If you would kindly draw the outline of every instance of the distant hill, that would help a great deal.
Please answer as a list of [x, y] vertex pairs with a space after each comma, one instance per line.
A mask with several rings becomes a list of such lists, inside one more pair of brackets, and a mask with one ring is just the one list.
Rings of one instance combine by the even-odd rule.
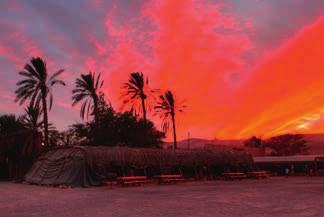
[[313, 154], [324, 154], [324, 134], [304, 134], [304, 137], [307, 142], [307, 144], [310, 148], [310, 153]]
[[[243, 139], [241, 140], [219, 140], [217, 139], [213, 140], [198, 138], [191, 138], [189, 142], [189, 145], [190, 149], [198, 149], [211, 146], [221, 148], [238, 148], [243, 146]], [[324, 154], [324, 134], [304, 134], [304, 137], [307, 142], [307, 144], [310, 148], [309, 152], [311, 153], [309, 154]], [[188, 140], [187, 139], [178, 141], [178, 148], [185, 149], [189, 148], [188, 147]], [[164, 145], [165, 148], [172, 147], [173, 143], [174, 142], [165, 142]]]
[[[189, 141], [189, 145], [188, 144], [188, 140], [182, 140], [178, 141], [177, 146], [178, 144], [178, 148], [183, 149], [187, 149], [188, 147], [189, 146], [191, 150], [192, 149], [198, 149], [203, 148], [207, 146], [224, 147], [234, 148], [235, 147], [242, 146], [242, 141], [244, 140], [217, 140], [219, 139], [211, 140], [199, 138], [191, 138]], [[173, 142], [165, 142], [164, 145], [165, 148], [171, 147], [173, 146]]]

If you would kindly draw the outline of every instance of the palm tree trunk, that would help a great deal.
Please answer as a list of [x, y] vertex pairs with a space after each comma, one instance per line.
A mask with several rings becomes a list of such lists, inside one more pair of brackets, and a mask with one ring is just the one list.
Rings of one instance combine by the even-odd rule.
[[97, 130], [99, 127], [98, 106], [98, 99], [97, 95], [94, 94], [92, 97], [93, 97], [94, 111], [93, 109], [94, 120], [95, 124], [94, 122], [94, 128], [90, 139], [91, 141], [89, 142], [93, 143], [97, 143]]
[[49, 137], [48, 134], [49, 134], [48, 129], [48, 115], [47, 111], [46, 94], [46, 90], [44, 91], [42, 91], [42, 97], [43, 113], [44, 129], [44, 145], [47, 149], [49, 147], [48, 138]]
[[93, 97], [94, 103], [94, 112], [95, 126], [97, 128], [99, 123], [97, 122], [99, 122], [98, 113], [98, 97], [96, 96]]
[[147, 121], [146, 116], [146, 112], [145, 101], [144, 97], [141, 97], [142, 104], [143, 116], [144, 123], [146, 124]]
[[177, 149], [177, 145], [176, 132], [175, 119], [175, 115], [176, 114], [172, 113], [172, 118], [173, 132], [174, 145], [173, 148], [174, 150]]

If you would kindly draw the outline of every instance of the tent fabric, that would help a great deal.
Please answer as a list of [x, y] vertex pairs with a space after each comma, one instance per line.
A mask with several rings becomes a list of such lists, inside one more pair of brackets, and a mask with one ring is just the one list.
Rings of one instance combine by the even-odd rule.
[[50, 151], [45, 154], [39, 158], [28, 172], [25, 177], [25, 181], [32, 184], [47, 185], [57, 185], [80, 186], [85, 187], [99, 184], [96, 179], [96, 178], [92, 173], [86, 158], [84, 149], [80, 148], [69, 148], [65, 149], [58, 149]]
[[86, 186], [97, 185], [100, 177], [106, 177], [112, 167], [141, 169], [152, 168], [168, 169], [174, 167], [191, 167], [218, 166], [251, 167], [253, 160], [251, 155], [245, 152], [230, 150], [175, 150], [155, 149], [139, 148], [117, 147], [84, 146], [82, 147], [75, 147], [63, 148], [50, 151], [39, 158], [27, 174], [25, 180], [29, 183], [45, 185], [59, 185]]

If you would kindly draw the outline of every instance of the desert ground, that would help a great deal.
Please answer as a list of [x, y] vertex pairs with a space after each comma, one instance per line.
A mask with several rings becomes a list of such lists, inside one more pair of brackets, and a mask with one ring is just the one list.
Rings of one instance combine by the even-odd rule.
[[265, 180], [219, 181], [209, 181], [182, 183], [175, 185], [166, 185], [160, 186], [152, 185], [137, 187], [113, 187], [73, 188], [57, 188], [5, 182], [0, 182], [0, 217], [19, 217], [23, 216], [34, 217], [70, 217], [74, 216], [83, 217], [100, 217], [106, 216], [115, 217], [119, 216], [124, 217], [140, 216], [145, 217], [182, 217], [204, 217], [213, 216], [221, 217], [236, 216], [275, 217], [286, 216], [293, 217], [324, 216], [324, 177], [272, 177]]

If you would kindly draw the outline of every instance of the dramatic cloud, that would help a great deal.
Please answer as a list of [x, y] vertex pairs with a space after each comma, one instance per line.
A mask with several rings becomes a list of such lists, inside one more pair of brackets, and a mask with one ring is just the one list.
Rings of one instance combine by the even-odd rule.
[[238, 120], [241, 120], [241, 126], [245, 126], [236, 134], [240, 137], [253, 134], [266, 135], [266, 136], [286, 132], [302, 132], [306, 130], [319, 132], [314, 125], [322, 118], [324, 106], [323, 69], [324, 43], [323, 39], [324, 35], [324, 17], [317, 20], [309, 26], [305, 27], [289, 40], [279, 49], [273, 51], [251, 75], [249, 81], [240, 89], [238, 105], [240, 109]]
[[[179, 137], [184, 138], [189, 131], [193, 137], [242, 138], [253, 135], [269, 136], [285, 132], [324, 132], [324, 97], [323, 78], [324, 34], [323, 1], [315, 0], [311, 4], [305, 0], [269, 1], [256, 1], [186, 0], [141, 1], [135, 0], [106, 1], [96, 0], [79, 3], [63, 1], [32, 1], [4, 1], [0, 3], [0, 13], [5, 16], [0, 21], [1, 32], [0, 37], [0, 75], [5, 78], [1, 80], [0, 112], [18, 112], [23, 110], [10, 101], [18, 78], [17, 73], [31, 56], [40, 55], [48, 60], [48, 64], [51, 72], [60, 68], [67, 69], [64, 77], [69, 87], [56, 91], [56, 105], [50, 117], [61, 129], [78, 120], [78, 108], [71, 108], [71, 92], [75, 78], [81, 73], [92, 71], [101, 72], [105, 79], [104, 93], [116, 109], [122, 108], [120, 97], [122, 83], [126, 81], [130, 72], [141, 71], [149, 77], [151, 86], [163, 90], [171, 89], [180, 100], [184, 100], [188, 107], [185, 113], [178, 116]], [[158, 117], [149, 116], [159, 125]]]

